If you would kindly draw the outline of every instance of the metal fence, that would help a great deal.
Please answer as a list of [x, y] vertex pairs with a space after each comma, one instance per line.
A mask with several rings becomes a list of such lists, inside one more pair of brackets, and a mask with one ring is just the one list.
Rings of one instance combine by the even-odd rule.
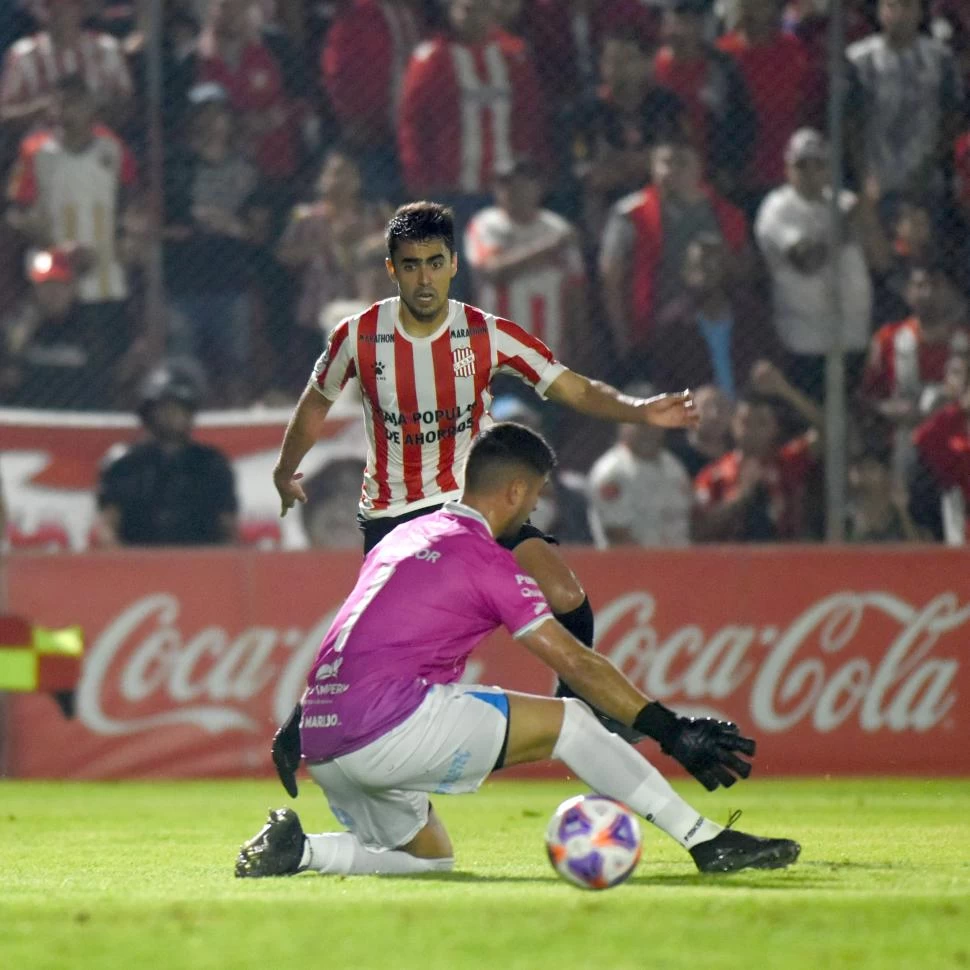
[[[541, 338], [574, 370], [621, 385], [646, 383], [657, 391], [702, 388], [703, 429], [665, 442], [694, 489], [694, 539], [869, 539], [944, 538], [946, 500], [961, 504], [960, 472], [925, 452], [919, 430], [942, 408], [966, 406], [970, 134], [963, 96], [970, 18], [961, 5], [907, 0], [809, 2], [670, 0], [427, 0], [262, 3], [249, 0], [141, 0], [134, 4], [49, 0], [0, 12], [2, 158], [9, 187], [0, 247], [1, 405], [95, 411], [132, 408], [144, 373], [166, 356], [192, 360], [212, 408], [295, 401], [332, 325], [394, 291], [384, 270], [382, 227], [396, 204], [419, 197], [448, 202], [456, 213], [460, 270], [452, 295], [514, 320]], [[619, 466], [612, 428], [559, 414], [545, 418], [568, 466], [593, 475], [591, 495], [609, 525]], [[659, 444], [627, 434], [624, 446], [642, 483]], [[680, 478], [663, 471], [656, 480], [675, 492]]]

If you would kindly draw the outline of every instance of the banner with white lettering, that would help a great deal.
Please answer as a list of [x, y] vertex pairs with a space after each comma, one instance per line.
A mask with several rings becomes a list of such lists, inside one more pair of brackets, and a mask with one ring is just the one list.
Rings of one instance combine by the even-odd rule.
[[[970, 553], [938, 548], [731, 548], [655, 552], [566, 550], [570, 563], [583, 579], [597, 613], [597, 646], [645, 692], [684, 712], [732, 718], [758, 740], [757, 772], [762, 776], [816, 773], [970, 773], [970, 657]], [[6, 567], [9, 608], [51, 626], [81, 623], [88, 641], [75, 722], [65, 721], [49, 698], [22, 696], [8, 699], [6, 771], [24, 777], [106, 778], [258, 775], [271, 772], [268, 750], [271, 734], [300, 694], [312, 657], [341, 599], [352, 588], [360, 561], [357, 553], [224, 551], [13, 556]], [[504, 633], [483, 644], [468, 663], [465, 680], [542, 693], [551, 692], [554, 676]], [[664, 771], [674, 767], [667, 757], [656, 755]]]

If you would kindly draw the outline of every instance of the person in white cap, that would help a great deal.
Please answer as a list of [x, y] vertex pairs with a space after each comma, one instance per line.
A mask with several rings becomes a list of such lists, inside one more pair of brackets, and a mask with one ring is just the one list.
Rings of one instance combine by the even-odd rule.
[[833, 306], [831, 279], [831, 221], [830, 156], [828, 144], [819, 132], [804, 127], [795, 132], [788, 143], [785, 154], [787, 183], [769, 194], [758, 211], [754, 233], [771, 275], [774, 323], [783, 346], [794, 356], [789, 375], [797, 387], [817, 397], [823, 392], [825, 356], [831, 346], [837, 320], [841, 316], [843, 345], [850, 374], [856, 373], [861, 366], [870, 328], [872, 301], [872, 288], [858, 220], [875, 217], [850, 192], [843, 192], [839, 200], [849, 228], [837, 253], [840, 283], [841, 315]]

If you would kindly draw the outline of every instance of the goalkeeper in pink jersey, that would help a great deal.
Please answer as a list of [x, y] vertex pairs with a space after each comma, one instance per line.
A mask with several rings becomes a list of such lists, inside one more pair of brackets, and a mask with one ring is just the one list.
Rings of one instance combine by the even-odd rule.
[[[696, 422], [691, 392], [667, 394], [645, 399], [627, 397], [611, 387], [576, 374], [557, 361], [547, 346], [513, 322], [447, 298], [457, 268], [452, 211], [434, 202], [416, 202], [400, 207], [386, 226], [387, 270], [400, 294], [341, 322], [334, 330], [288, 425], [274, 474], [284, 516], [296, 501], [306, 502], [298, 466], [319, 436], [332, 404], [349, 380], [359, 384], [368, 443], [359, 516], [366, 553], [403, 521], [434, 512], [461, 495], [463, 465], [475, 436], [490, 424], [491, 380], [498, 374], [513, 375], [533, 387], [539, 395], [591, 416], [617, 422], [683, 427]], [[559, 622], [588, 648], [594, 644], [594, 616], [585, 590], [558, 553], [555, 539], [526, 522], [500, 541], [511, 550], [523, 573], [533, 576]], [[273, 756], [285, 788], [295, 795], [294, 770], [299, 761], [297, 708], [274, 739]], [[642, 738], [622, 725], [606, 722], [633, 742]], [[560, 684], [559, 695], [572, 693]]]
[[711, 822], [686, 803], [644, 757], [601, 724], [584, 703], [575, 698], [547, 698], [459, 682], [474, 647], [500, 625], [606, 715], [653, 739], [708, 788], [728, 786], [750, 774], [755, 744], [730, 722], [682, 717], [644, 695], [603, 656], [587, 649], [556, 621], [538, 585], [498, 541], [516, 533], [532, 511], [556, 459], [541, 435], [519, 425], [504, 422], [482, 432], [469, 451], [461, 500], [400, 526], [366, 558], [354, 589], [337, 614], [309, 671], [299, 730], [307, 767], [347, 832], [307, 835], [292, 809], [274, 809], [262, 829], [242, 846], [234, 869], [238, 877], [280, 876], [307, 870], [335, 874], [414, 874], [453, 868], [451, 839], [430, 803], [429, 793], [473, 793], [494, 769], [551, 758], [561, 761], [596, 791], [623, 802], [684, 846], [703, 873], [788, 866], [801, 850], [793, 840], [752, 836]]

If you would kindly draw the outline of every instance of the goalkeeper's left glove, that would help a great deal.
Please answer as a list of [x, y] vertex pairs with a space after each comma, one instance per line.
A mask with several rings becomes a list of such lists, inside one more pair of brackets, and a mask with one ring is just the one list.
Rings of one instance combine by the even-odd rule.
[[754, 740], [740, 735], [739, 728], [735, 723], [709, 718], [691, 718], [678, 715], [657, 701], [647, 704], [639, 713], [633, 723], [634, 729], [658, 741], [663, 752], [671, 756], [711, 792], [721, 786], [730, 787], [740, 778], [748, 778], [752, 765], [739, 757], [738, 753], [749, 757], [755, 755], [756, 745]]

